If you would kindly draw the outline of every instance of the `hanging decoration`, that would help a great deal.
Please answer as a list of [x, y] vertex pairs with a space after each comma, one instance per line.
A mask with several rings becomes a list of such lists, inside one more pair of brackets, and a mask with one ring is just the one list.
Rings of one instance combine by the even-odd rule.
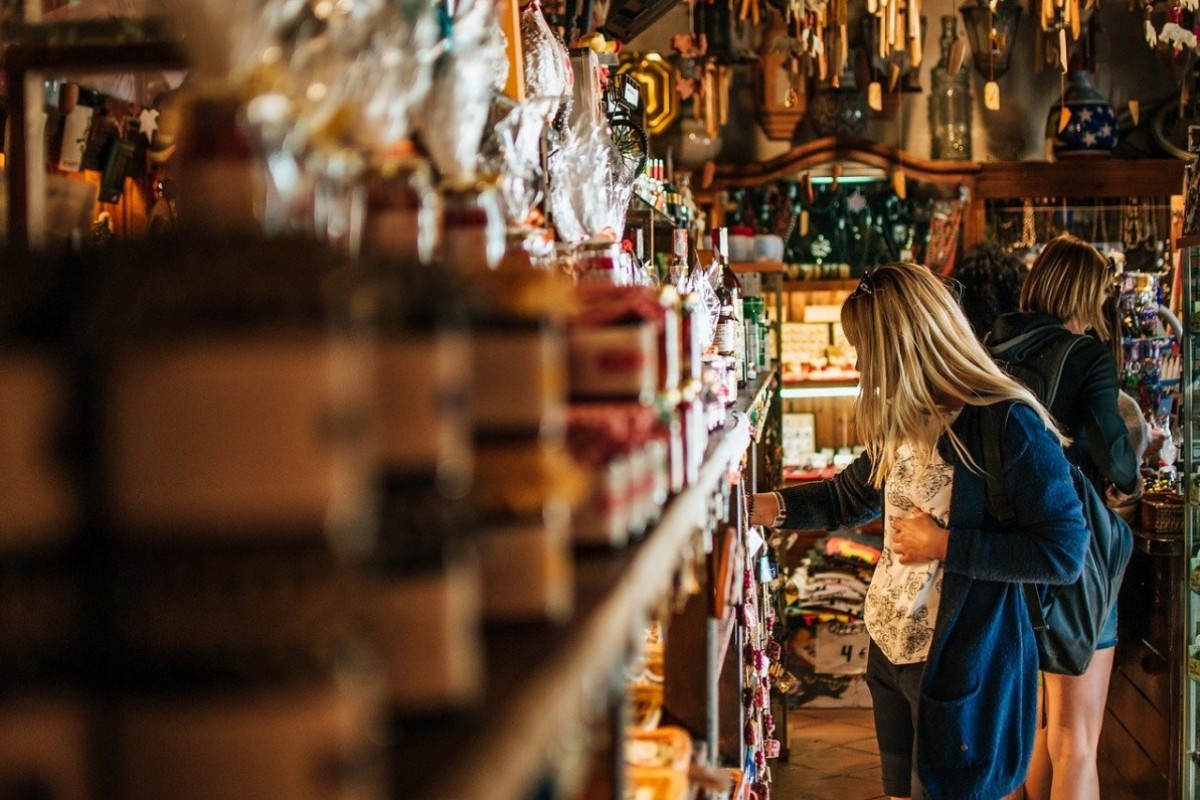
[[[925, 25], [921, 0], [867, 0], [867, 15], [863, 20], [863, 32], [869, 76], [865, 86], [869, 107], [878, 112], [883, 111], [883, 91], [885, 84], [888, 93], [900, 91], [920, 91], [918, 76], [923, 57]], [[865, 83], [860, 76], [860, 84]]]
[[1045, 66], [1057, 65], [1062, 73], [1067, 73], [1069, 69], [1071, 43], [1079, 40], [1082, 29], [1082, 11], [1091, 11], [1097, 4], [1098, 0], [1082, 0], [1085, 4], [1081, 8], [1081, 0], [1045, 0], [1041, 0], [1039, 18], [1040, 22], [1039, 33], [1035, 41], [1035, 71], [1040, 73]]
[[984, 101], [985, 108], [995, 111], [1000, 109], [1000, 89], [997, 81], [1009, 70], [1012, 51], [1022, 12], [1022, 8], [1017, 0], [979, 0], [966, 4], [959, 9], [964, 21], [972, 52], [972, 58], [976, 71], [985, 78]]

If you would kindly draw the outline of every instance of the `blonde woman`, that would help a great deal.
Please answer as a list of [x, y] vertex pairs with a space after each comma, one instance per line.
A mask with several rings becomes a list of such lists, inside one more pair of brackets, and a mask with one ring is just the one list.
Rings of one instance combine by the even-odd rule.
[[[1024, 781], [1033, 743], [1037, 697], [1037, 653], [1019, 582], [1066, 583], [1079, 576], [1088, 534], [1059, 437], [1050, 418], [1029, 391], [1000, 370], [977, 341], [956, 300], [937, 277], [920, 265], [890, 264], [867, 274], [842, 307], [841, 318], [848, 340], [857, 349], [862, 382], [855, 417], [866, 452], [836, 478], [752, 496], [751, 522], [793, 529], [836, 529], [885, 515], [883, 552], [868, 590], [864, 616], [871, 639], [867, 673], [882, 764], [883, 789], [890, 797], [999, 799]], [[1002, 529], [988, 508], [982, 465], [986, 435], [1000, 439], [1008, 496], [1019, 499], [1016, 529]]]
[[[1105, 302], [1115, 285], [1108, 261], [1093, 246], [1066, 234], [1049, 242], [1035, 261], [1022, 288], [1020, 312], [1000, 316], [987, 343], [992, 354], [1003, 363], [1022, 365], [1040, 375], [1042, 387], [1052, 385], [1051, 371], [1060, 372], [1054, 397], [1042, 397], [1061, 430], [1072, 439], [1066, 455], [1116, 507], [1126, 503], [1140, 491], [1139, 458], [1130, 441], [1128, 427], [1120, 412], [1118, 372], [1111, 349], [1101, 342], [1109, 340]], [[1044, 727], [1039, 727], [1026, 793], [1029, 800], [1095, 800], [1100, 797], [1096, 759], [1117, 636], [1117, 614], [1114, 608], [1092, 661], [1081, 677], [1044, 673]], [[1049, 354], [1074, 343], [1060, 367]], [[1093, 330], [1097, 338], [1084, 335]]]

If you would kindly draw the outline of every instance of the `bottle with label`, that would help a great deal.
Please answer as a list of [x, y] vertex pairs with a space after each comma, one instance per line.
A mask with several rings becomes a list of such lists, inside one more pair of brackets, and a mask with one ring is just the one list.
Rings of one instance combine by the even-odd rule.
[[746, 379], [749, 381], [756, 380], [759, 372], [763, 365], [760, 360], [761, 352], [761, 335], [760, 318], [762, 310], [763, 302], [761, 297], [748, 297], [743, 299], [744, 318]]
[[688, 232], [687, 228], [674, 228], [672, 241], [673, 245], [671, 258], [668, 264], [668, 283], [682, 291], [690, 274], [689, 259], [690, 249]]
[[[568, 380], [568, 344], [564, 313], [573, 305], [573, 293], [586, 287], [573, 287], [561, 272], [535, 269], [523, 253], [509, 253], [498, 270], [471, 275], [469, 292], [472, 336], [471, 403], [475, 466], [469, 501], [478, 520], [470, 537], [481, 558], [483, 615], [487, 621], [561, 620], [570, 614], [575, 597], [568, 485], [574, 476], [564, 445]], [[598, 292], [623, 291], [620, 287], [586, 284], [587, 289]]]
[[[196, 98], [180, 141], [181, 175], [189, 186], [180, 196], [180, 227], [173, 237], [113, 247], [81, 264], [91, 288], [74, 334], [81, 374], [75, 398], [87, 492], [86, 515], [89, 663], [96, 700], [105, 712], [105, 732], [91, 753], [108, 796], [130, 798], [374, 798], [381, 790], [377, 679], [345, 656], [361, 650], [358, 615], [363, 597], [353, 563], [367, 558], [375, 547], [376, 513], [371, 497], [370, 433], [374, 430], [370, 337], [352, 318], [344, 286], [347, 262], [310, 240], [265, 240], [253, 214], [255, 165], [238, 127], [236, 97]], [[255, 769], [231, 769], [229, 753]]]
[[361, 265], [364, 276], [359, 286], [373, 307], [377, 352], [374, 382], [379, 419], [377, 479], [374, 492], [381, 509], [377, 545], [366, 561], [371, 600], [365, 622], [385, 666], [387, 701], [399, 720], [394, 735], [402, 744], [406, 715], [458, 710], [473, 706], [482, 684], [482, 660], [479, 570], [465, 536], [470, 524], [466, 501], [473, 469], [470, 414], [471, 348], [466, 322], [465, 291], [457, 269], [419, 264], [402, 245], [395, 250], [373, 249], [374, 256]]
[[718, 263], [712, 271], [714, 280], [718, 285], [714, 287], [723, 307], [728, 301], [732, 323], [732, 329], [723, 334], [718, 331], [718, 337], [725, 336], [730, 337], [729, 350], [736, 362], [735, 369], [739, 386], [745, 383], [746, 373], [741, 282], [730, 267], [728, 260], [728, 234], [726, 228], [722, 227], [712, 230], [712, 240], [714, 259]]

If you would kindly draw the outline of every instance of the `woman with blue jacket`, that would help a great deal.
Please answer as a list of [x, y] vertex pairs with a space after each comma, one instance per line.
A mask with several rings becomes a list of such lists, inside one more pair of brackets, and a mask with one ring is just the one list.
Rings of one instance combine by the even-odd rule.
[[[892, 798], [997, 800], [1021, 785], [1028, 769], [1036, 722], [1038, 656], [1020, 583], [1069, 583], [1078, 577], [1089, 535], [1058, 434], [1050, 417], [1028, 390], [1000, 370], [977, 341], [955, 299], [937, 277], [919, 265], [891, 263], [866, 275], [843, 306], [841, 320], [848, 340], [857, 350], [862, 389], [856, 404], [856, 424], [867, 451], [836, 478], [753, 496], [750, 522], [792, 529], [837, 529], [885, 515], [883, 551], [869, 588], [863, 613], [871, 640], [867, 671], [882, 765], [883, 789]], [[1003, 529], [988, 504], [983, 468], [985, 438], [999, 437], [1008, 497], [1015, 499], [1016, 529]]]

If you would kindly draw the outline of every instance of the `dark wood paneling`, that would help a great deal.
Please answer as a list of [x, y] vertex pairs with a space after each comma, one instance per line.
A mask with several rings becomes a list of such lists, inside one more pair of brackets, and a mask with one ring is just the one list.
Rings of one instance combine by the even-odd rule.
[[1159, 775], [1164, 777], [1172, 768], [1168, 762], [1170, 751], [1170, 724], [1165, 715], [1153, 707], [1127, 674], [1117, 671], [1112, 677], [1108, 698], [1108, 718], [1114, 718], [1133, 734], [1134, 741], [1131, 745], [1144, 753], [1146, 757], [1154, 766]]
[[1101, 159], [1083, 163], [1067, 161], [1057, 162], [1023, 161], [985, 162], [975, 179], [975, 198], [980, 199], [1007, 199], [1031, 196], [1063, 198], [1137, 197], [1165, 197], [1181, 194], [1184, 162], [1177, 159], [1153, 159], [1131, 160]]
[[1128, 731], [1117, 717], [1111, 712], [1106, 715], [1098, 756], [1103, 800], [1124, 800], [1128, 798], [1147, 800], [1161, 798], [1165, 800], [1169, 797], [1167, 781], [1140, 747], [1138, 736]]
[[1177, 597], [1183, 586], [1182, 557], [1177, 554], [1152, 555], [1135, 548], [1122, 586], [1119, 604], [1119, 637], [1100, 746], [1101, 760], [1118, 771], [1142, 800], [1179, 797], [1183, 760], [1180, 745], [1183, 708], [1180, 696], [1183, 660], [1178, 651], [1182, 635], [1181, 609]]

